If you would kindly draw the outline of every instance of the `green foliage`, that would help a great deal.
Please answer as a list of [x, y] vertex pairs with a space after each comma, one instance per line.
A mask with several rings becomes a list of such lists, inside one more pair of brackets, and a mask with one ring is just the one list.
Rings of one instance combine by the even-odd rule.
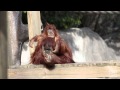
[[72, 27], [76, 27], [81, 24], [81, 21], [80, 21], [82, 17], [79, 13], [70, 12], [66, 11], [41, 11], [41, 15], [42, 21], [43, 23], [47, 21], [48, 23], [55, 24], [58, 29], [66, 29]]
[[22, 11], [22, 23], [24, 24], [28, 24], [27, 17], [27, 11]]
[[[41, 13], [40, 12], [41, 16], [41, 17], [43, 24], [45, 24], [47, 20], [48, 23], [55, 24], [58, 29], [66, 29], [72, 27], [79, 27], [77, 26], [81, 24], [81, 18], [82, 18], [81, 14], [67, 11], [40, 11]], [[27, 19], [27, 11], [22, 11], [22, 20], [23, 24], [28, 24]]]

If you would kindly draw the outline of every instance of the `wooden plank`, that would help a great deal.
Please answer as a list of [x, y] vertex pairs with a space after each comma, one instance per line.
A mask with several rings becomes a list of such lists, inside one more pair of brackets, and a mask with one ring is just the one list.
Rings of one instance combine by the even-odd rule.
[[16, 78], [23, 79], [27, 79], [25, 78], [30, 79], [73, 79], [90, 78], [120, 78], [120, 63], [118, 64], [116, 63], [103, 65], [98, 63], [99, 64], [91, 64], [87, 65], [83, 64], [84, 65], [80, 64], [64, 65], [56, 65], [56, 68], [52, 70], [49, 70], [44, 67], [40, 66], [42, 67], [36, 66], [35, 68], [30, 67], [24, 68], [26, 67], [21, 68], [11, 69], [8, 70], [8, 73], [9, 71], [8, 78], [18, 79]]
[[[40, 11], [27, 11], [28, 23], [29, 36], [29, 40], [35, 36], [41, 34], [41, 24]], [[34, 51], [35, 47], [33, 45], [33, 48], [30, 48], [30, 53], [32, 53]]]
[[7, 15], [6, 11], [0, 11], [0, 79], [6, 79], [7, 77], [7, 38], [8, 40], [7, 35]]

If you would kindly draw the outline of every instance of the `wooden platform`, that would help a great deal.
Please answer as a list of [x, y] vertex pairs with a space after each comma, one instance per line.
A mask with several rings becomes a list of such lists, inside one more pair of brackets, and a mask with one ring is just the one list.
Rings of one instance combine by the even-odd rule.
[[18, 67], [16, 67], [8, 69], [8, 74], [9, 72], [8, 77], [10, 79], [92, 79], [90, 78], [95, 79], [102, 78], [100, 79], [113, 78], [118, 78], [119, 80], [120, 76], [120, 62], [111, 62], [107, 63], [109, 62], [100, 63], [96, 62], [98, 63], [83, 63], [67, 64], [61, 64], [63, 65], [57, 64], [55, 67], [55, 69], [51, 70], [46, 69], [43, 65], [26, 65]]

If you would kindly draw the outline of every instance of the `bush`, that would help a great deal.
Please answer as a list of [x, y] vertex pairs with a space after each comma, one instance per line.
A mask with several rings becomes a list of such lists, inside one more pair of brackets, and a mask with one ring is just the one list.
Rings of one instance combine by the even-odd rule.
[[53, 24], [55, 24], [58, 29], [66, 29], [72, 27], [78, 27], [79, 24], [80, 26], [81, 22], [82, 21], [80, 21], [82, 17], [79, 13], [70, 12], [66, 11], [41, 11], [41, 18], [44, 25], [46, 22]]

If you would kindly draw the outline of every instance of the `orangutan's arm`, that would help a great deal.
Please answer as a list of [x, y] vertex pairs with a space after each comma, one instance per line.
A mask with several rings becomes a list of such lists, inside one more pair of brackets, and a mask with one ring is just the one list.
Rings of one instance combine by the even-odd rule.
[[33, 44], [34, 42], [38, 42], [38, 40], [42, 39], [42, 35], [38, 35], [34, 37], [29, 41], [29, 45], [32, 49], [33, 48]]
[[60, 44], [59, 38], [56, 37], [55, 40], [56, 43], [55, 50], [51, 52], [55, 53], [58, 53], [59, 52]]

